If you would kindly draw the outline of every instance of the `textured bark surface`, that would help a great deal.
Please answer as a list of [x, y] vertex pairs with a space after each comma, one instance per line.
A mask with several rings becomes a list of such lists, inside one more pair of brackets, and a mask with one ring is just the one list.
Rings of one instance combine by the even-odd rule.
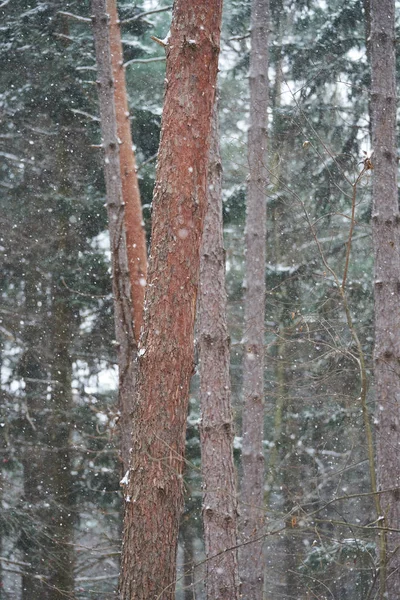
[[237, 550], [225, 551], [237, 545], [237, 513], [236, 480], [233, 456], [233, 444], [234, 430], [231, 403], [231, 394], [229, 368], [230, 362], [230, 344], [226, 320], [225, 258], [223, 243], [222, 204], [221, 176], [222, 170], [219, 147], [218, 107], [214, 104], [210, 149], [208, 206], [204, 226], [201, 255], [198, 309], [198, 335], [201, 412], [200, 437], [203, 486], [203, 519], [206, 559], [206, 590], [208, 600], [234, 600], [239, 598], [239, 586]]
[[[120, 28], [120, 24], [117, 11], [116, 0], [107, 0], [107, 10], [110, 19], [109, 24], [110, 47], [114, 89], [115, 112], [119, 145], [119, 160], [121, 176], [122, 198], [124, 209], [126, 243], [129, 271], [132, 309], [134, 328], [135, 342], [138, 343], [143, 322], [143, 315], [145, 288], [147, 273], [147, 259], [146, 240], [143, 222], [142, 209], [133, 148], [128, 105]], [[125, 473], [129, 466], [134, 394], [134, 389], [127, 393], [120, 394], [120, 416], [121, 454]]]
[[[372, 72], [371, 93], [371, 106], [373, 161], [373, 200], [372, 223], [375, 265], [374, 284], [375, 306], [375, 337], [374, 362], [378, 425], [377, 442], [379, 488], [393, 490], [381, 496], [382, 507], [388, 527], [400, 529], [400, 323], [400, 307], [399, 303], [400, 281], [400, 247], [397, 178], [396, 112], [395, 49], [395, 0], [371, 0], [371, 30], [370, 51]], [[400, 534], [389, 532], [387, 536], [388, 557], [387, 580], [388, 598], [392, 600], [400, 598], [400, 552], [393, 554], [400, 544]]]
[[[241, 515], [241, 542], [248, 542], [262, 535], [264, 524], [264, 474], [265, 468], [263, 446], [264, 416], [264, 341], [265, 295], [266, 229], [266, 189], [268, 181], [266, 157], [267, 143], [268, 69], [268, 43], [269, 9], [268, 0], [253, 0], [251, 14], [250, 93], [250, 126], [248, 138], [249, 181], [247, 198], [245, 240], [245, 279], [244, 316], [243, 407], [243, 426], [242, 466], [243, 470], [240, 511]], [[262, 599], [264, 574], [263, 545], [260, 541], [244, 545], [239, 552], [239, 563], [243, 597], [247, 600]]]
[[118, 139], [120, 144], [119, 149], [119, 156], [121, 173], [122, 193], [125, 215], [126, 241], [130, 276], [135, 337], [138, 343], [143, 320], [143, 309], [147, 271], [147, 255], [145, 234], [142, 215], [142, 209], [133, 148], [125, 76], [119, 19], [117, 11], [116, 0], [107, 0], [107, 9], [110, 19], [110, 45], [112, 66], [114, 82], [114, 92]]
[[[106, 0], [93, 0], [91, 5], [93, 16], [93, 26], [98, 74], [97, 82], [99, 93], [101, 126], [105, 158], [105, 177], [110, 241], [115, 324], [119, 372], [119, 403], [122, 414], [131, 413], [134, 407], [134, 394], [136, 379], [136, 351], [137, 347], [133, 328], [130, 278], [126, 243], [124, 205], [122, 197], [122, 186], [120, 172], [119, 147], [117, 131], [114, 95], [114, 85], [111, 60], [109, 26], [109, 19], [106, 8], [107, 4]], [[124, 465], [129, 464], [129, 452], [131, 444], [130, 427], [123, 423], [121, 439], [122, 447], [122, 458]]]
[[133, 438], [133, 450], [129, 481], [125, 491], [125, 515], [122, 557], [121, 596], [123, 600], [173, 599], [175, 595], [176, 557], [178, 530], [183, 503], [182, 484], [189, 385], [193, 369], [193, 334], [200, 259], [200, 246], [207, 201], [207, 176], [209, 139], [218, 61], [222, 2], [205, 0], [176, 0], [167, 52], [166, 90], [153, 207], [151, 256], [149, 260], [148, 284], [146, 291], [144, 332], [139, 351], [138, 401]]

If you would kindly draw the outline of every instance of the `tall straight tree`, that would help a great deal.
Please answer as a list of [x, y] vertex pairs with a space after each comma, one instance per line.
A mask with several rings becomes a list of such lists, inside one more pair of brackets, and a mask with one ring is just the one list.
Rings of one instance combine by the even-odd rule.
[[374, 167], [372, 192], [373, 198], [372, 224], [375, 266], [374, 283], [375, 309], [375, 336], [374, 363], [378, 426], [377, 442], [379, 490], [391, 490], [380, 495], [386, 525], [398, 531], [387, 533], [387, 597], [391, 600], [400, 598], [400, 533], [400, 463], [399, 459], [400, 437], [400, 318], [399, 300], [400, 280], [400, 218], [398, 205], [397, 172], [398, 166], [396, 132], [395, 0], [370, 0], [371, 30], [370, 40], [371, 74], [371, 107], [373, 163]]
[[[147, 254], [141, 202], [133, 147], [128, 104], [121, 38], [120, 23], [118, 16], [116, 0], [107, 0], [107, 9], [110, 19], [110, 48], [114, 85], [115, 113], [117, 125], [117, 134], [119, 142], [119, 157], [121, 177], [122, 197], [124, 209], [126, 242], [131, 291], [135, 341], [138, 343], [143, 320], [143, 310], [147, 269]], [[133, 401], [133, 393], [120, 395], [120, 406], [121, 418], [120, 422], [122, 459], [125, 470], [129, 467], [129, 455], [132, 421]]]
[[260, 600], [263, 594], [264, 566], [262, 540], [255, 541], [262, 535], [264, 522], [264, 476], [265, 468], [263, 447], [264, 417], [264, 347], [266, 240], [266, 190], [268, 182], [267, 163], [268, 52], [269, 0], [253, 0], [251, 10], [250, 88], [250, 126], [248, 136], [249, 179], [246, 210], [245, 252], [244, 343], [243, 377], [242, 462], [243, 472], [241, 490], [241, 539], [244, 543], [239, 554], [243, 597], [249, 600]]
[[132, 445], [132, 460], [128, 482], [125, 491], [125, 512], [120, 589], [123, 600], [139, 600], [172, 599], [175, 595], [176, 557], [179, 522], [183, 504], [183, 472], [189, 384], [193, 369], [193, 351], [194, 323], [200, 260], [200, 246], [207, 201], [208, 150], [218, 63], [222, 0], [197, 0], [177, 0], [174, 5], [172, 24], [166, 48], [167, 55], [166, 86], [161, 137], [153, 205], [151, 248], [145, 306], [144, 331], [139, 352], [138, 394]]
[[226, 318], [225, 262], [224, 258], [222, 208], [222, 170], [219, 145], [218, 111], [216, 102], [214, 107], [210, 148], [208, 206], [205, 220], [201, 254], [198, 318], [201, 412], [200, 432], [202, 473], [204, 494], [203, 517], [206, 558], [206, 587], [208, 600], [234, 600], [239, 598], [239, 584], [237, 554], [237, 512], [236, 481], [233, 457], [233, 442], [234, 432], [231, 402], [231, 393], [229, 367], [230, 361], [230, 346]]
[[[98, 75], [97, 81], [99, 92], [101, 126], [105, 158], [105, 176], [111, 252], [112, 282], [116, 338], [118, 353], [119, 381], [119, 403], [123, 410], [129, 411], [133, 410], [133, 401], [136, 378], [136, 360], [137, 346], [133, 327], [130, 277], [126, 241], [124, 204], [123, 200], [116, 112], [114, 90], [114, 80], [111, 61], [109, 16], [107, 12], [107, 0], [93, 0], [91, 5]], [[122, 433], [122, 453], [124, 465], [129, 464], [129, 438]]]

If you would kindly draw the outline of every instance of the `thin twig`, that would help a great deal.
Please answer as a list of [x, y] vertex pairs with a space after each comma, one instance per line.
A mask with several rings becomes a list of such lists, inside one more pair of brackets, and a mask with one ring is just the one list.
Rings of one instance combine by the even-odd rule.
[[172, 9], [172, 5], [169, 5], [169, 6], [161, 8], [143, 12], [136, 15], [127, 19], [121, 21], [122, 25], [130, 23], [138, 20], [145, 16], [158, 13], [164, 12], [169, 10]]
[[243, 35], [238, 36], [234, 36], [227, 39], [228, 42], [233, 41], [241, 41], [241, 40], [250, 38], [251, 34], [250, 32], [247, 33]]
[[361, 171], [358, 175], [353, 185], [352, 204], [352, 208], [349, 234], [347, 244], [345, 264], [341, 287], [343, 291], [345, 286], [348, 271], [351, 248], [352, 239], [355, 223], [355, 213], [357, 192], [357, 188], [358, 184], [366, 172], [372, 168], [372, 165], [369, 159], [365, 159], [363, 167]]
[[77, 21], [82, 22], [89, 24], [92, 22], [90, 18], [83, 17], [75, 14], [64, 11], [58, 11], [58, 13], [56, 13], [66, 17]]
[[71, 111], [75, 114], [81, 115], [86, 117], [90, 119], [92, 121], [99, 122], [100, 120], [100, 118], [94, 115], [92, 115], [84, 111], [83, 111], [76, 109], [71, 109]]
[[163, 56], [165, 57], [156, 57], [145, 59], [132, 59], [124, 63], [124, 67], [126, 67], [132, 64], [139, 64], [157, 62], [165, 61], [167, 57]]
[[158, 153], [158, 152], [156, 153], [144, 161], [136, 168], [136, 172], [138, 172], [146, 165], [152, 162], [156, 159], [157, 159]]

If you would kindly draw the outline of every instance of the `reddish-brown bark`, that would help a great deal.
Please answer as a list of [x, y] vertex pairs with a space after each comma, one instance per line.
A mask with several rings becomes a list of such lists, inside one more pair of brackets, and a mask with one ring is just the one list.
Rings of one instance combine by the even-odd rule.
[[133, 149], [126, 86], [120, 28], [120, 24], [117, 11], [116, 0], [107, 0], [107, 11], [109, 15], [111, 63], [113, 72], [115, 107], [119, 145], [119, 156], [124, 207], [126, 238], [131, 288], [135, 338], [138, 343], [143, 322], [143, 310], [147, 269], [147, 254], [139, 187], [136, 171], [135, 157]]
[[237, 554], [237, 513], [236, 480], [233, 456], [233, 445], [234, 429], [231, 405], [231, 394], [229, 368], [230, 360], [230, 345], [226, 319], [225, 261], [224, 260], [221, 179], [222, 170], [219, 149], [218, 113], [216, 104], [214, 108], [210, 152], [208, 206], [204, 226], [201, 255], [199, 296], [198, 303], [198, 336], [201, 412], [200, 432], [203, 487], [203, 518], [206, 559], [206, 587], [208, 600], [239, 600], [239, 584]]
[[218, 60], [222, 1], [197, 0], [176, 0], [167, 53], [166, 89], [153, 209], [152, 242], [146, 291], [144, 328], [139, 355], [138, 394], [132, 445], [132, 460], [128, 483], [125, 490], [125, 514], [120, 591], [122, 600], [174, 599], [178, 529], [183, 502], [182, 484], [189, 385], [193, 367], [193, 333], [200, 260], [200, 245], [207, 200], [207, 176], [209, 136]]
[[[399, 458], [400, 438], [400, 313], [399, 302], [400, 280], [400, 237], [399, 233], [400, 219], [398, 204], [397, 177], [396, 113], [395, 11], [395, 0], [370, 0], [371, 29], [370, 52], [372, 72], [371, 91], [371, 115], [373, 158], [373, 200], [372, 223], [375, 265], [374, 295], [375, 299], [375, 335], [374, 364], [378, 427], [377, 437], [378, 481], [380, 490], [392, 490], [381, 495], [381, 505], [388, 528], [400, 529], [400, 462]], [[387, 536], [387, 598], [393, 600], [400, 598], [400, 533], [389, 532]]]
[[247, 600], [261, 600], [263, 595], [264, 566], [262, 541], [247, 543], [262, 536], [264, 523], [264, 459], [263, 442], [264, 420], [264, 337], [265, 303], [266, 227], [266, 189], [268, 181], [267, 158], [268, 54], [269, 0], [253, 0], [251, 14], [250, 95], [250, 124], [248, 140], [249, 180], [247, 199], [245, 241], [246, 254], [245, 261], [244, 335], [243, 388], [243, 432], [242, 459], [243, 473], [241, 489], [241, 540], [246, 543], [239, 552], [239, 564], [243, 598]]
[[[126, 247], [129, 272], [133, 321], [133, 330], [136, 344], [138, 343], [143, 322], [144, 297], [147, 272], [147, 259], [146, 240], [143, 222], [141, 202], [132, 141], [123, 57], [120, 28], [116, 0], [107, 0], [107, 10], [109, 17], [109, 37], [111, 62], [113, 77], [113, 85], [117, 134], [119, 145], [119, 158], [123, 211], [125, 224]], [[131, 436], [136, 370], [131, 364], [131, 389], [123, 391], [119, 395], [121, 454], [124, 472], [129, 468]]]
[[92, 0], [93, 26], [98, 74], [97, 81], [99, 93], [101, 126], [105, 157], [104, 171], [106, 187], [110, 243], [115, 326], [118, 356], [119, 378], [119, 403], [122, 415], [122, 457], [124, 465], [129, 464], [130, 435], [130, 426], [126, 423], [128, 415], [132, 414], [137, 371], [136, 354], [137, 347], [133, 328], [130, 279], [126, 243], [124, 208], [120, 170], [119, 151], [114, 94], [114, 85], [111, 61], [109, 19], [106, 7], [106, 0]]

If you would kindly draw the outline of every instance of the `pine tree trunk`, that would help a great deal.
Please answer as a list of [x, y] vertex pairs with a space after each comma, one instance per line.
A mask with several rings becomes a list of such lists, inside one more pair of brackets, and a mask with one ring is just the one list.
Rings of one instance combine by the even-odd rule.
[[[76, 501], [73, 484], [71, 457], [71, 434], [72, 386], [72, 362], [70, 354], [70, 346], [73, 335], [74, 316], [71, 309], [68, 290], [60, 288], [61, 282], [57, 281], [53, 287], [52, 300], [52, 369], [51, 373], [52, 387], [51, 401], [52, 409], [47, 424], [49, 439], [50, 455], [47, 462], [47, 469], [51, 479], [52, 489], [51, 527], [48, 538], [48, 554], [52, 557], [48, 561], [52, 566], [49, 582], [51, 589], [47, 597], [52, 600], [62, 600], [67, 595], [73, 595], [74, 587], [75, 550], [73, 545], [76, 514]], [[68, 245], [64, 250], [68, 254]]]
[[222, 1], [182, 0], [175, 3], [167, 54], [166, 89], [153, 209], [152, 241], [146, 297], [145, 325], [139, 352], [138, 400], [133, 437], [133, 451], [129, 482], [125, 491], [125, 516], [122, 558], [121, 595], [122, 600], [137, 600], [174, 599], [175, 592], [177, 537], [183, 502], [182, 483], [189, 384], [193, 368], [193, 334], [200, 259], [200, 246], [207, 201], [207, 176], [209, 139], [218, 61]]
[[[251, 14], [250, 95], [250, 126], [248, 140], [249, 179], [246, 214], [245, 251], [244, 346], [243, 377], [243, 432], [242, 461], [243, 475], [241, 489], [241, 542], [247, 542], [262, 536], [264, 528], [264, 460], [263, 441], [264, 419], [264, 341], [265, 295], [266, 231], [266, 189], [268, 181], [266, 158], [267, 140], [268, 72], [268, 44], [269, 10], [268, 0], [253, 0]], [[262, 599], [264, 573], [263, 546], [262, 541], [244, 544], [239, 553], [240, 576], [242, 583], [242, 596], [248, 600], [258, 600]]]
[[[393, 490], [380, 496], [387, 527], [400, 529], [400, 462], [399, 458], [400, 438], [400, 316], [399, 302], [400, 280], [400, 251], [398, 195], [397, 186], [396, 101], [395, 26], [395, 0], [371, 0], [371, 42], [370, 51], [372, 72], [371, 91], [371, 106], [373, 161], [373, 200], [372, 223], [375, 265], [374, 282], [375, 306], [375, 333], [374, 364], [378, 427], [377, 442], [379, 489]], [[387, 575], [387, 593], [390, 600], [398, 599], [400, 595], [400, 534], [388, 532], [387, 537], [388, 560]]]
[[230, 359], [230, 345], [226, 319], [225, 260], [223, 242], [221, 175], [222, 171], [219, 149], [219, 135], [217, 102], [214, 107], [210, 150], [208, 206], [205, 220], [201, 255], [198, 315], [201, 415], [200, 433], [203, 486], [203, 518], [206, 556], [206, 587], [208, 600], [234, 600], [239, 598], [239, 586], [237, 550], [225, 551], [237, 546], [237, 514], [236, 481], [233, 454], [234, 429], [232, 412], [229, 369]]
[[107, 0], [107, 11], [110, 17], [110, 46], [114, 83], [115, 106], [119, 144], [119, 156], [121, 173], [122, 195], [124, 204], [126, 229], [126, 240], [130, 275], [135, 337], [138, 343], [143, 319], [143, 309], [147, 271], [147, 254], [139, 187], [136, 171], [135, 157], [133, 148], [125, 76], [121, 39], [120, 24], [117, 11], [116, 0]]
[[[51, 521], [51, 513], [49, 499], [52, 489], [51, 477], [48, 470], [49, 448], [47, 444], [46, 409], [46, 386], [47, 373], [43, 363], [43, 333], [38, 317], [38, 303], [44, 298], [40, 293], [39, 274], [34, 267], [34, 258], [27, 268], [24, 286], [26, 323], [23, 334], [24, 352], [19, 365], [19, 372], [25, 382], [25, 405], [22, 420], [22, 429], [24, 436], [22, 459], [24, 473], [23, 498], [24, 523], [19, 536], [19, 544], [22, 554], [22, 561], [27, 563], [22, 578], [22, 600], [30, 600], [35, 597], [49, 600], [51, 590], [46, 583], [52, 567], [46, 559], [49, 555], [49, 525]], [[42, 575], [43, 579], [37, 576]]]
[[130, 428], [126, 422], [126, 414], [132, 414], [134, 407], [134, 397], [137, 367], [136, 360], [137, 346], [133, 327], [130, 277], [126, 242], [125, 223], [125, 207], [123, 202], [120, 163], [120, 152], [118, 139], [113, 77], [110, 46], [110, 31], [106, 0], [92, 0], [93, 21], [98, 77], [97, 81], [99, 92], [101, 127], [105, 157], [105, 176], [111, 253], [112, 281], [114, 304], [114, 313], [119, 372], [119, 404], [123, 413], [122, 454], [124, 465], [129, 464], [130, 436]]
[[[115, 113], [117, 125], [117, 134], [119, 142], [119, 158], [121, 175], [122, 197], [124, 208], [126, 242], [129, 270], [135, 340], [138, 344], [143, 321], [143, 311], [146, 279], [147, 275], [147, 254], [139, 187], [136, 172], [135, 156], [133, 150], [123, 57], [120, 28], [120, 23], [117, 11], [116, 0], [107, 0], [107, 9], [110, 19], [109, 26], [110, 48], [114, 85]], [[120, 394], [120, 415], [121, 453], [125, 473], [129, 467], [133, 405], [133, 397], [134, 389], [131, 394]]]

